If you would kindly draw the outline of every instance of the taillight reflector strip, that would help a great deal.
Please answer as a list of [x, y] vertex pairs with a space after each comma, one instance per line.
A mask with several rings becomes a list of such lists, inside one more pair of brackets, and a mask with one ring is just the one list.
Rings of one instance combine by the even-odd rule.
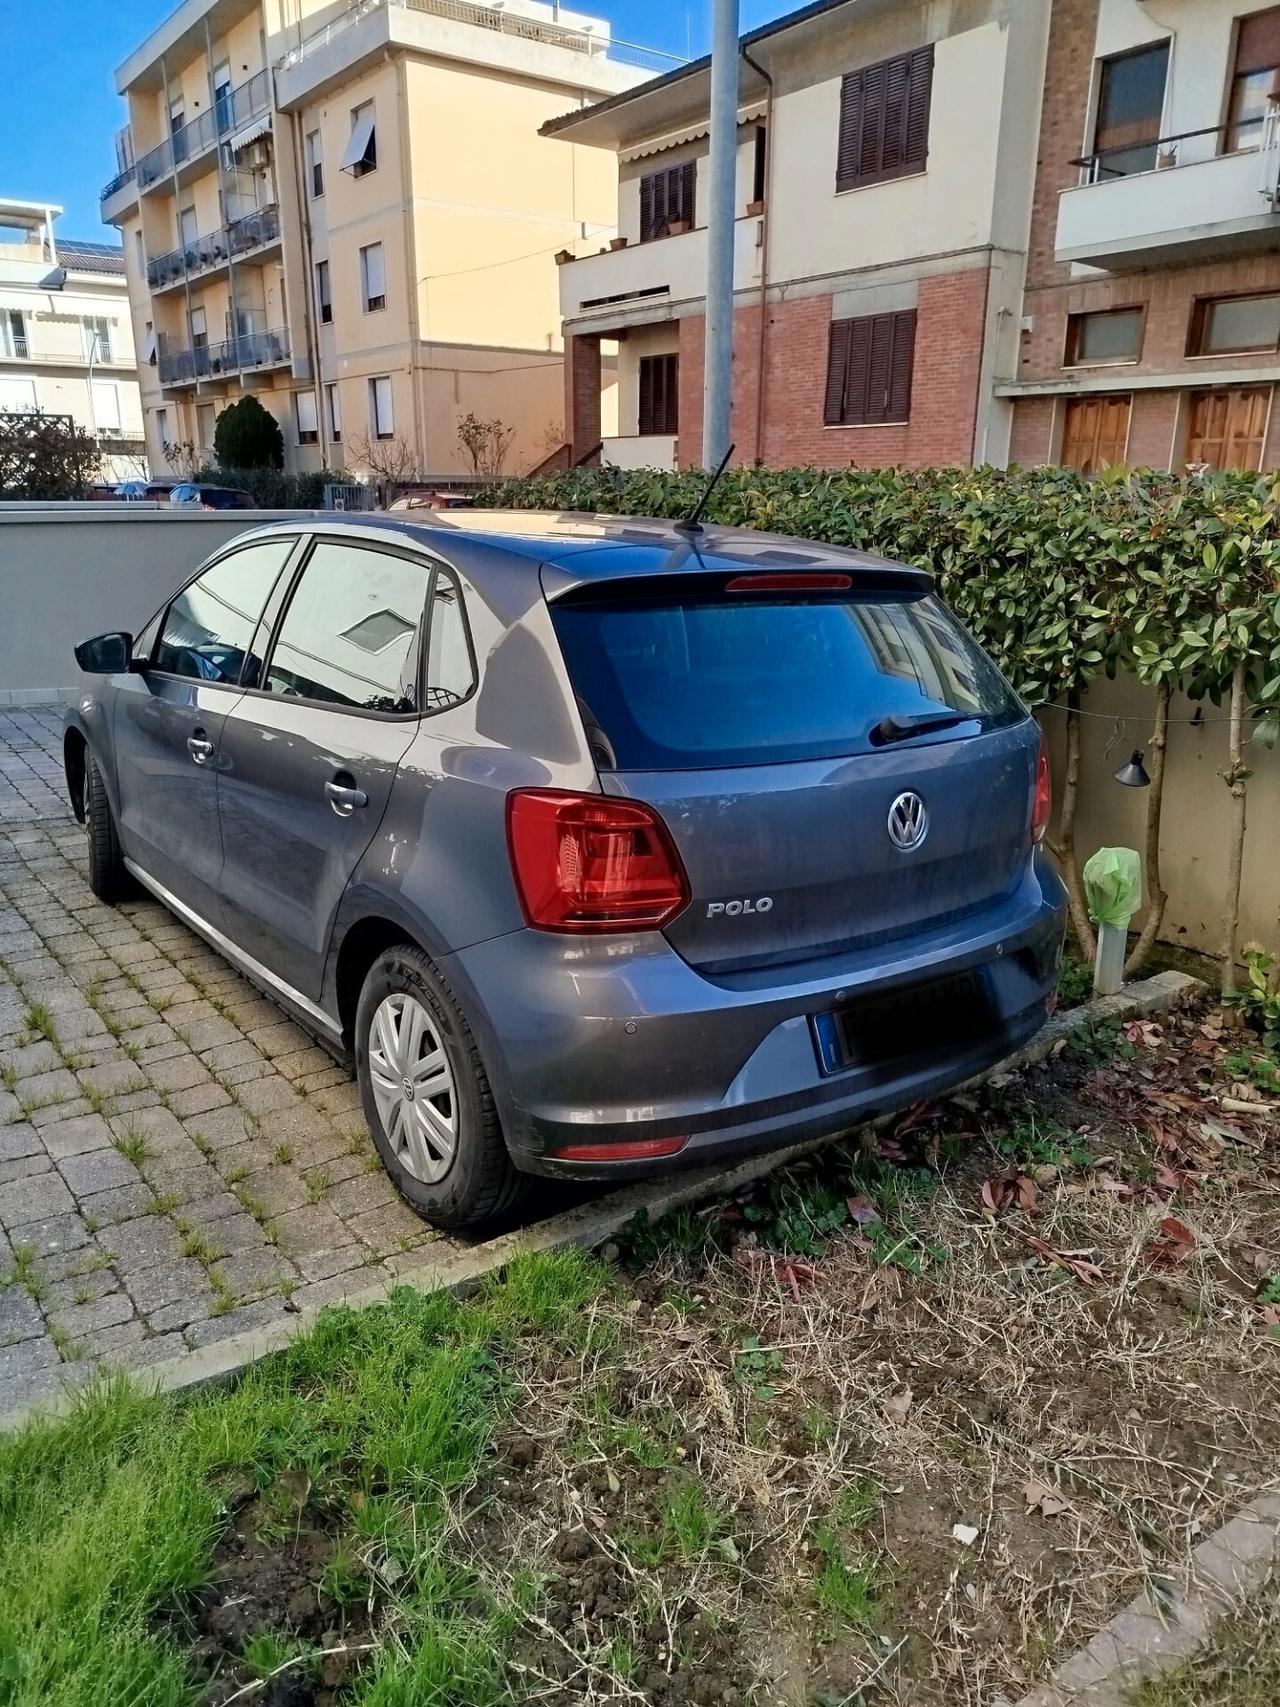
[[852, 576], [836, 572], [762, 572], [736, 576], [726, 583], [725, 592], [750, 592], [843, 591], [852, 588]]
[[661, 817], [647, 804], [600, 795], [553, 790], [518, 790], [508, 797], [508, 840], [514, 880], [527, 922], [537, 929], [574, 933], [596, 933], [662, 928], [689, 904], [690, 890], [684, 866]]
[[573, 1145], [557, 1148], [549, 1153], [556, 1159], [569, 1161], [603, 1162], [669, 1158], [679, 1154], [688, 1143], [688, 1137], [673, 1137], [605, 1143]]
[[1033, 796], [1030, 838], [1035, 843], [1042, 841], [1046, 833], [1051, 813], [1052, 800], [1051, 777], [1047, 744], [1042, 734], [1037, 759]]

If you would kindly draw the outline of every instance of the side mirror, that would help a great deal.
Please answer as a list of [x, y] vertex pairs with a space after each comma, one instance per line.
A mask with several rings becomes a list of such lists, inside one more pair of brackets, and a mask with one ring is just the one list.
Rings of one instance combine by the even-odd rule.
[[87, 640], [75, 647], [75, 658], [81, 670], [88, 673], [109, 675], [127, 673], [131, 665], [133, 638], [126, 630], [103, 634]]

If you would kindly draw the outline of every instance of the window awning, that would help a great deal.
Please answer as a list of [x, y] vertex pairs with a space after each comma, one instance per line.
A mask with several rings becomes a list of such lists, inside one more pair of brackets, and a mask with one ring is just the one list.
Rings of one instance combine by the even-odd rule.
[[269, 112], [257, 118], [235, 134], [230, 140], [229, 145], [232, 153], [237, 154], [265, 135], [270, 133], [272, 126], [271, 114]]
[[[709, 135], [709, 120], [676, 132], [672, 132], [621, 151], [619, 157], [623, 163], [639, 160], [700, 139]], [[739, 109], [738, 126], [744, 126], [764, 116], [767, 104], [761, 100]]]
[[342, 172], [353, 171], [367, 160], [373, 139], [375, 127], [375, 112], [370, 109], [356, 114], [349, 140], [340, 165]]

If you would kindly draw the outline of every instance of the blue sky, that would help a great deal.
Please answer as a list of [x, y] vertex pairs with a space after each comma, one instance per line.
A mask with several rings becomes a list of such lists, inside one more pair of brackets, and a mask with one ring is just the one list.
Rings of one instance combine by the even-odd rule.
[[[0, 105], [0, 195], [59, 203], [67, 210], [59, 225], [61, 235], [102, 240], [112, 236], [99, 225], [98, 202], [101, 187], [114, 173], [113, 133], [123, 121], [123, 105], [114, 93], [114, 68], [173, 8], [175, 0], [0, 0], [7, 52], [5, 100]], [[706, 52], [711, 0], [577, 0], [578, 9], [608, 16], [618, 37], [680, 54]], [[791, 9], [785, 0], [740, 0], [744, 30]]]

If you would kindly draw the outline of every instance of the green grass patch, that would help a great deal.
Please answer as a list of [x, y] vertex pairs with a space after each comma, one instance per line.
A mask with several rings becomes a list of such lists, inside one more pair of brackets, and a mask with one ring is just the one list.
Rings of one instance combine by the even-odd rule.
[[[360, 1540], [376, 1534], [401, 1567], [394, 1589], [394, 1635], [380, 1642], [346, 1690], [343, 1707], [487, 1707], [506, 1699], [504, 1644], [512, 1617], [448, 1557], [445, 1541], [445, 1501], [474, 1477], [508, 1402], [503, 1370], [521, 1338], [580, 1340], [589, 1300], [608, 1282], [602, 1268], [573, 1251], [522, 1259], [467, 1299], [399, 1292], [383, 1307], [326, 1313], [307, 1338], [249, 1371], [230, 1389], [166, 1398], [140, 1395], [120, 1380], [93, 1388], [65, 1420], [36, 1423], [0, 1441], [0, 1699], [9, 1707], [188, 1707], [199, 1697], [180, 1644], [184, 1607], [214, 1572], [215, 1550], [230, 1521], [227, 1488], [233, 1481], [257, 1488], [263, 1517], [282, 1477], [346, 1519], [319, 1590], [341, 1606], [369, 1593]], [[708, 1522], [690, 1502], [670, 1518], [676, 1546], [697, 1547]], [[256, 1637], [251, 1670], [291, 1657], [288, 1630]], [[277, 1514], [285, 1525], [299, 1521], [296, 1507]]]

